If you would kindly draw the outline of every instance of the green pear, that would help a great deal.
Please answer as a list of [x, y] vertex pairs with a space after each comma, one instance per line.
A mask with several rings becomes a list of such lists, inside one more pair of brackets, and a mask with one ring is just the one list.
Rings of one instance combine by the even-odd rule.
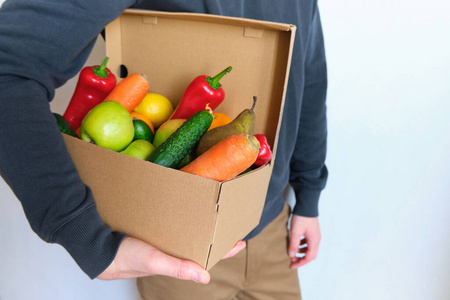
[[155, 149], [155, 147], [149, 142], [145, 140], [135, 140], [126, 148], [122, 151], [120, 153], [140, 159], [145, 160], [147, 160], [150, 155]]
[[187, 119], [170, 119], [161, 125], [157, 130], [154, 137], [153, 144], [156, 148], [169, 138], [169, 136], [173, 134], [186, 120]]
[[240, 134], [244, 133], [246, 134], [253, 135], [255, 127], [255, 121], [256, 119], [254, 109], [256, 102], [257, 98], [253, 96], [253, 106], [249, 109], [245, 109], [229, 124], [217, 127], [205, 133], [199, 141], [196, 147], [195, 152], [197, 157], [205, 152], [213, 146], [227, 137], [236, 134]]
[[134, 135], [134, 127], [132, 119], [128, 111], [120, 103], [113, 101], [106, 101], [95, 106], [85, 117], [82, 122], [80, 129], [80, 138], [83, 140], [111, 150], [116, 151], [120, 151], [124, 149], [133, 141]]

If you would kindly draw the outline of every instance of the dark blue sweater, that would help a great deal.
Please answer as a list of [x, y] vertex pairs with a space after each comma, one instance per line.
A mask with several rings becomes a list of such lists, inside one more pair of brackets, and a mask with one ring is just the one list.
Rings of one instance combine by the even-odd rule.
[[98, 214], [91, 191], [80, 179], [68, 153], [50, 110], [49, 103], [53, 98], [55, 90], [79, 72], [88, 57], [98, 35], [104, 27], [129, 7], [176, 12], [195, 12], [248, 18], [287, 23], [297, 25], [297, 30], [283, 118], [279, 138], [278, 150], [264, 210], [259, 226], [252, 231], [247, 238], [255, 236], [281, 212], [285, 201], [282, 195], [287, 184], [291, 183], [296, 195], [295, 214], [311, 217], [318, 216], [318, 200], [327, 178], [327, 170], [324, 163], [326, 150], [326, 90], [327, 84], [326, 65], [321, 25], [316, 0], [262, 0], [256, 1], [202, 0], [152, 0], [81, 0], [77, 1], [57, 0], [7, 0], [0, 10], [0, 173], [20, 201], [32, 229], [45, 241], [62, 245], [89, 277], [95, 278], [111, 263], [124, 235], [104, 225]]

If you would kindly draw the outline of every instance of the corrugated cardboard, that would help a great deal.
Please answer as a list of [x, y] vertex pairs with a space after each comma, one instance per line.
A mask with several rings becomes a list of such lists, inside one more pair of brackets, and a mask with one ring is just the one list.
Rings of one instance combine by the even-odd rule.
[[[121, 68], [131, 73], [143, 73], [148, 77], [151, 85], [150, 90], [164, 95], [177, 105], [189, 83], [198, 75], [215, 75], [230, 65], [234, 69], [221, 80], [226, 96], [224, 102], [215, 110], [233, 117], [252, 105], [252, 97], [257, 96], [255, 133], [265, 134], [271, 146], [276, 145], [283, 107], [295, 31], [295, 27], [291, 25], [209, 15], [182, 13], [166, 13], [136, 10], [129, 10], [106, 27], [106, 46], [110, 69], [119, 77]], [[226, 182], [219, 182], [167, 168], [137, 159], [64, 135], [65, 142], [84, 182], [92, 189], [100, 214], [104, 221], [114, 229], [143, 240], [171, 255], [199, 263], [206, 269], [210, 269], [232, 248], [235, 243], [243, 238], [258, 224], [264, 204], [272, 168], [270, 164]], [[272, 147], [275, 155], [276, 147]]]

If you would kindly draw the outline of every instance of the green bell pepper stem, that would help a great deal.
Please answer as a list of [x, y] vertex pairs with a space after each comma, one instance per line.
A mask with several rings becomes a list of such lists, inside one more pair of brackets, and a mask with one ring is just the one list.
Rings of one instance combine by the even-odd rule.
[[109, 58], [110, 57], [106, 57], [102, 63], [101, 66], [93, 67], [93, 69], [92, 69], [95, 75], [102, 78], [107, 78], [109, 74], [107, 70], [106, 71], [106, 66], [108, 62]]
[[211, 88], [212, 88], [216, 90], [220, 88], [221, 86], [222, 85], [218, 82], [221, 78], [232, 70], [232, 67], [230, 66], [215, 76], [211, 78], [209, 75], [206, 79], [206, 81], [210, 84]]

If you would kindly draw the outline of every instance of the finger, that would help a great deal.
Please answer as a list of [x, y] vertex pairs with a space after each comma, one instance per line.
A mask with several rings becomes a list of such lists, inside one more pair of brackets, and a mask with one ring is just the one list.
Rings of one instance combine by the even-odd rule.
[[300, 247], [298, 253], [306, 253], [308, 249], [307, 245], [306, 247]]
[[182, 260], [165, 254], [157, 250], [156, 255], [153, 255], [149, 262], [149, 266], [152, 270], [156, 274], [167, 276], [175, 278], [182, 280], [190, 280], [199, 283], [205, 284], [209, 283], [210, 279], [210, 274], [199, 265], [191, 261]]
[[305, 256], [297, 259], [298, 260], [292, 261], [290, 268], [295, 269], [305, 265], [313, 260], [317, 257], [319, 243], [309, 242], [307, 247], [305, 248], [300, 249], [300, 253], [301, 252], [305, 253]]
[[318, 254], [318, 248], [319, 244], [317, 243], [310, 243], [311, 245], [308, 244], [307, 250], [305, 253], [305, 254], [304, 258], [301, 259], [299, 265], [300, 267], [310, 262], [316, 258]]
[[291, 259], [295, 258], [297, 253], [298, 253], [300, 243], [302, 236], [302, 234], [300, 233], [291, 233], [290, 241], [288, 249], [289, 255], [291, 258]]
[[242, 241], [238, 241], [240, 242], [237, 242], [233, 249], [228, 252], [222, 259], [224, 259], [229, 258], [234, 256], [246, 247], [246, 242]]
[[291, 266], [296, 264], [300, 262], [300, 260], [304, 258], [304, 256], [307, 251], [307, 247], [304, 247], [300, 246], [298, 250], [298, 251], [294, 257], [291, 257]]

